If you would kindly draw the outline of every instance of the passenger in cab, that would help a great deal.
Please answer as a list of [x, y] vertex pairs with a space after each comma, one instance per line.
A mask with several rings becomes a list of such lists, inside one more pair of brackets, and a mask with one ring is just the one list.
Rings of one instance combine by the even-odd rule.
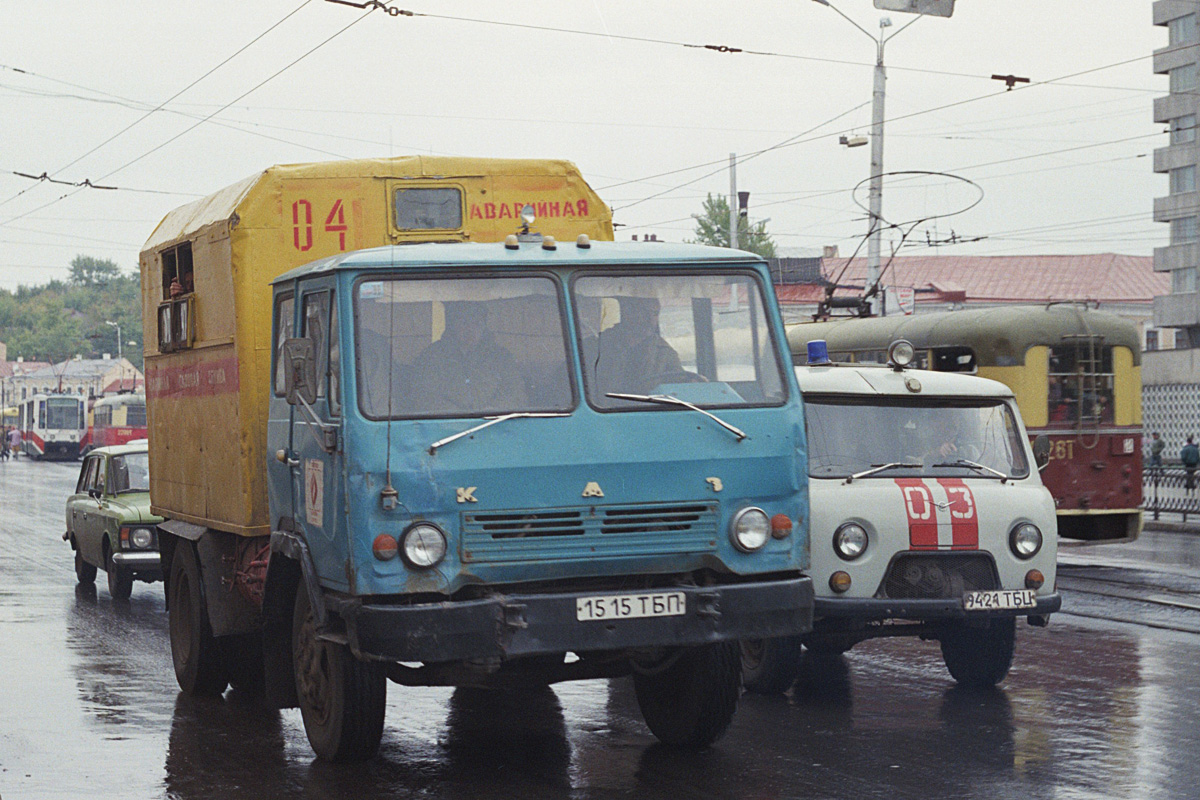
[[527, 405], [525, 384], [512, 353], [497, 343], [487, 324], [487, 309], [483, 303], [449, 302], [445, 304], [445, 327], [441, 338], [429, 345], [417, 358], [413, 365], [413, 384], [424, 410], [431, 413], [502, 411], [520, 410]]

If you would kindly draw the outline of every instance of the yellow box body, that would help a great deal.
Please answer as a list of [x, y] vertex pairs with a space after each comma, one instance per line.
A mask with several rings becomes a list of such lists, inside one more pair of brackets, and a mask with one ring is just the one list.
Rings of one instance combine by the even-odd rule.
[[[612, 213], [569, 161], [407, 156], [403, 157], [276, 166], [169, 213], [150, 236], [140, 255], [152, 509], [157, 515], [248, 536], [268, 534], [272, 527], [267, 500], [265, 441], [271, 355], [272, 279], [292, 268], [345, 251], [416, 241], [500, 241], [520, 228], [520, 208], [531, 204], [538, 216], [532, 230], [568, 242], [583, 234], [600, 241], [613, 240]], [[462, 227], [432, 231], [397, 229], [392, 198], [397, 189], [457, 187], [462, 194]], [[188, 346], [159, 352], [159, 308], [170, 301], [171, 261], [180, 248], [190, 248], [194, 289], [177, 300], [189, 308]]]

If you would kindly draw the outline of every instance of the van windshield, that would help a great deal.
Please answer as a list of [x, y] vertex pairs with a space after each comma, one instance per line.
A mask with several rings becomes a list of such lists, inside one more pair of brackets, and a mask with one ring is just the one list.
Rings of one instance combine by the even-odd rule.
[[611, 397], [611, 393], [633, 395], [670, 395], [698, 406], [710, 408], [783, 404], [787, 395], [777, 352], [757, 280], [749, 274], [703, 275], [669, 274], [606, 274], [579, 276], [572, 288], [588, 403], [600, 409], [648, 408], [644, 402]]
[[478, 417], [516, 412], [566, 412], [574, 403], [567, 358], [566, 335], [557, 282], [547, 277], [491, 277], [485, 278], [381, 279], [359, 282], [355, 292], [356, 332], [355, 347], [358, 399], [361, 411], [367, 418]]
[[882, 401], [875, 398], [861, 399], [806, 397], [806, 423], [811, 477], [847, 477], [886, 465], [893, 465], [869, 477], [889, 478], [917, 475], [935, 477], [1000, 477], [995, 473], [1014, 478], [1027, 477], [1029, 469], [1016, 420], [1010, 405], [1002, 400], [954, 403], [942, 402]]

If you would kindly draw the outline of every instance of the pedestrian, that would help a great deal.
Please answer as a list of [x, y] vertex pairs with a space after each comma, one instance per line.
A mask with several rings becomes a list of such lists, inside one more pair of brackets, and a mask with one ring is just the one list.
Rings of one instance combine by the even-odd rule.
[[14, 459], [19, 455], [22, 438], [19, 429], [14, 426], [8, 431], [7, 438], [11, 457]]
[[1188, 495], [1194, 494], [1196, 484], [1195, 475], [1197, 467], [1200, 463], [1200, 449], [1194, 441], [1194, 437], [1189, 435], [1180, 453], [1180, 458], [1185, 471], [1185, 488]]
[[1163, 465], [1163, 459], [1162, 454], [1165, 447], [1165, 442], [1160, 436], [1159, 432], [1155, 431], [1151, 434], [1152, 439], [1150, 447], [1150, 468], [1161, 468]]

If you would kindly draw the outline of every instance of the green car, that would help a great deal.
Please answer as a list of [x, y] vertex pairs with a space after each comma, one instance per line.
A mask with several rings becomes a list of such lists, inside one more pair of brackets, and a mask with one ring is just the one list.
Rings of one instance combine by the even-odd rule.
[[62, 538], [73, 546], [77, 580], [82, 584], [94, 583], [98, 567], [106, 571], [110, 595], [116, 600], [125, 600], [130, 597], [134, 580], [151, 582], [163, 579], [158, 548], [157, 524], [163, 519], [150, 513], [148, 454], [146, 440], [137, 440], [126, 444], [95, 449], [84, 458], [75, 492], [67, 501], [66, 512], [67, 531]]

